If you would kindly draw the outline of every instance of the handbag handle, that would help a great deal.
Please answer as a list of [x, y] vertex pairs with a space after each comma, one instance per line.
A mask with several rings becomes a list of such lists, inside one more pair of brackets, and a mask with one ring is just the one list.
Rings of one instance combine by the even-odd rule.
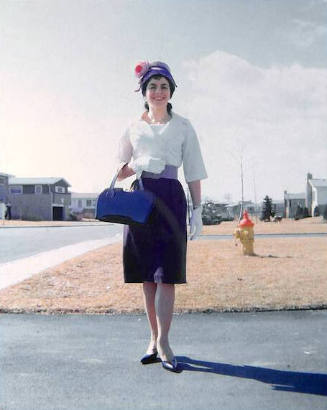
[[[120, 171], [127, 163], [122, 163], [118, 168], [117, 172], [116, 173], [113, 178], [109, 188], [111, 190], [113, 190], [117, 179]], [[145, 190], [144, 189], [143, 183], [140, 176], [138, 179], [137, 177], [139, 184], [139, 186], [141, 190]]]

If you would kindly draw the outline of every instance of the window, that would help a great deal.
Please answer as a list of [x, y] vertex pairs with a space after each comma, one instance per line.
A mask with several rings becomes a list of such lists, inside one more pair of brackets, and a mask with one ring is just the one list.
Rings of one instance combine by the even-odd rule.
[[35, 185], [35, 194], [42, 194], [42, 185]]
[[96, 202], [96, 200], [92, 200], [92, 206], [95, 207], [96, 205], [97, 200]]
[[9, 191], [10, 191], [11, 194], [21, 194], [23, 193], [23, 189], [22, 186], [13, 186], [15, 187], [10, 187]]
[[78, 200], [78, 208], [82, 208], [82, 200]]
[[55, 192], [58, 193], [65, 193], [65, 188], [60, 186], [55, 186]]
[[86, 205], [87, 207], [91, 207], [92, 205], [92, 201], [90, 200], [86, 200]]
[[4, 185], [5, 183], [5, 178], [4, 177], [0, 177], [0, 185]]
[[49, 192], [49, 185], [42, 185], [42, 193], [44, 194], [48, 194]]

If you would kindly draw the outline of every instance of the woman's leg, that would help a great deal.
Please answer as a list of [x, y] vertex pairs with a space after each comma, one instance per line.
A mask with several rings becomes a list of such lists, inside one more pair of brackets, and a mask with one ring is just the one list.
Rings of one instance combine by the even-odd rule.
[[157, 346], [160, 357], [163, 361], [172, 361], [174, 355], [169, 345], [168, 335], [172, 318], [174, 306], [175, 294], [175, 288], [174, 284], [158, 283], [155, 301], [157, 318], [158, 330]]
[[147, 316], [150, 325], [151, 333], [151, 338], [150, 343], [146, 352], [147, 354], [151, 354], [156, 351], [158, 332], [156, 315], [155, 306], [155, 297], [157, 288], [157, 284], [152, 282], [143, 282], [143, 289], [144, 303]]

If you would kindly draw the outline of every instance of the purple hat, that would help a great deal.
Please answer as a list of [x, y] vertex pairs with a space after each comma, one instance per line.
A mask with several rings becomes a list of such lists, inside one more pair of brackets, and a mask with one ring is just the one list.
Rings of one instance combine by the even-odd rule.
[[151, 77], [155, 75], [160, 75], [165, 77], [173, 83], [176, 88], [177, 86], [173, 78], [168, 65], [160, 61], [156, 61], [151, 63], [147, 62], [139, 62], [134, 69], [136, 77], [139, 78], [139, 88], [134, 91], [139, 91], [144, 83]]

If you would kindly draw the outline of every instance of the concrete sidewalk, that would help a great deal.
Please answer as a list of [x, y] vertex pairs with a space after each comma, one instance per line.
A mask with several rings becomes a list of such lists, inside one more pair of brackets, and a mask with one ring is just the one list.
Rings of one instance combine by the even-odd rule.
[[0, 315], [0, 322], [0, 410], [55, 410], [154, 409], [198, 410], [206, 409], [251, 410], [255, 409], [276, 410], [327, 409], [327, 396], [326, 323], [327, 311], [297, 311], [291, 312], [202, 314], [174, 315], [170, 338], [172, 347], [183, 369], [182, 373], [176, 374], [163, 370], [160, 363], [143, 366], [138, 362], [148, 343], [149, 332], [146, 315], [90, 316], [75, 315], [59, 316], [33, 315]]

